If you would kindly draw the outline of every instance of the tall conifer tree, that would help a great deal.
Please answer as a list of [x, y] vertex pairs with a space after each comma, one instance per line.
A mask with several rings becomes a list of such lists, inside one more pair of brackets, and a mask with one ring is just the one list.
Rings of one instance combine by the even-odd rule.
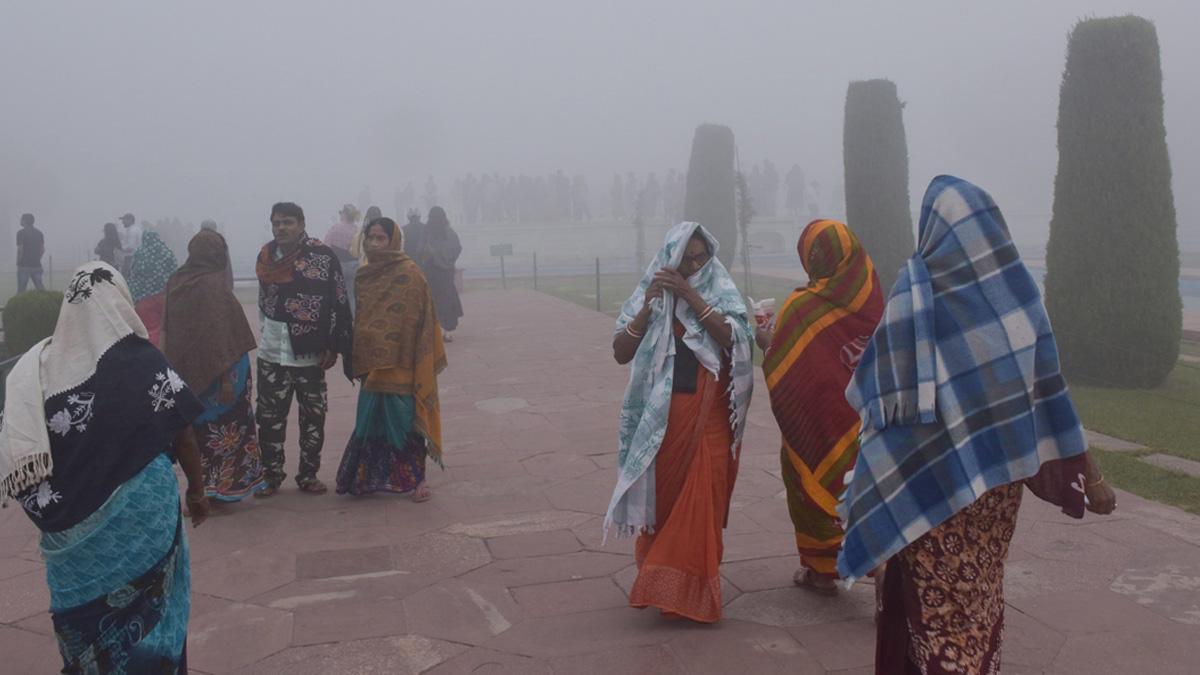
[[850, 82], [845, 105], [844, 154], [846, 220], [872, 258], [885, 291], [894, 283], [900, 268], [913, 253], [915, 245], [909, 194], [909, 160], [902, 114], [903, 105], [899, 99], [895, 83], [882, 79]]
[[1075, 382], [1117, 387], [1155, 387], [1163, 382], [1178, 360], [1182, 325], [1177, 227], [1163, 114], [1162, 74], [1156, 29], [1150, 22], [1137, 16], [1080, 21], [1069, 38], [1066, 66], [1061, 87], [1058, 126], [1059, 161], [1047, 254], [1046, 300], [1067, 376]]

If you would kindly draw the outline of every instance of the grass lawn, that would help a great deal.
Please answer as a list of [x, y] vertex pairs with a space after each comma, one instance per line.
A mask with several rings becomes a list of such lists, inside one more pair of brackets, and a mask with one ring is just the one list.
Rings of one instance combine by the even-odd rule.
[[1106, 479], [1113, 485], [1148, 499], [1172, 505], [1196, 514], [1200, 514], [1200, 479], [1147, 464], [1134, 454], [1113, 452], [1094, 448], [1090, 451], [1099, 464]]
[[1180, 362], [1162, 387], [1152, 390], [1121, 390], [1077, 386], [1071, 388], [1072, 396], [1087, 428], [1115, 437], [1140, 443], [1158, 451], [1194, 460], [1200, 461], [1200, 364]]

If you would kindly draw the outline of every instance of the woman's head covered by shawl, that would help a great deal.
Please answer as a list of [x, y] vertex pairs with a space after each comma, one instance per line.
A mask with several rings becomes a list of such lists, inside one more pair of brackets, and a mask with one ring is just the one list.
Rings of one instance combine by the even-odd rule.
[[[404, 236], [402, 230], [393, 219], [385, 217], [378, 217], [368, 222], [363, 229], [363, 235], [364, 249], [370, 262], [374, 262], [403, 251]], [[381, 241], [379, 237], [386, 237], [386, 243]]]
[[444, 209], [438, 205], [430, 209], [427, 221], [427, 225], [434, 229], [445, 229], [450, 226], [450, 222]]
[[196, 234], [188, 243], [188, 258], [181, 270], [185, 269], [197, 271], [224, 271], [228, 261], [228, 247], [224, 237], [214, 230], [205, 228]]

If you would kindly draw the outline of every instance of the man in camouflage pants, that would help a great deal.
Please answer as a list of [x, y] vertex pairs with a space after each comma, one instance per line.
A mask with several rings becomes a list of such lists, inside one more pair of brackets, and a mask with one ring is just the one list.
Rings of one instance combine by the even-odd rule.
[[300, 461], [295, 480], [302, 491], [322, 495], [328, 488], [317, 476], [324, 441], [327, 406], [325, 371], [335, 366], [338, 355], [349, 355], [352, 320], [340, 263], [330, 248], [306, 235], [303, 210], [293, 203], [280, 203], [273, 206], [271, 218], [274, 240], [261, 250], [256, 268], [260, 286], [259, 310], [262, 329], [257, 362], [258, 395], [256, 416], [267, 485], [254, 494], [262, 499], [276, 494], [286, 476], [284, 447], [288, 417], [293, 397], [297, 400], [300, 432]]

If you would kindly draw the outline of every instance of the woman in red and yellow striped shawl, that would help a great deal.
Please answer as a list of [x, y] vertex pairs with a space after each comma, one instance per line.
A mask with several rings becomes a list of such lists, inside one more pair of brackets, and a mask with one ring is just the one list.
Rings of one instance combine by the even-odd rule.
[[793, 580], [800, 586], [827, 593], [836, 593], [836, 558], [843, 534], [836, 510], [837, 501], [844, 488], [844, 475], [854, 464], [858, 454], [859, 415], [844, 400], [844, 392], [863, 351], [883, 313], [884, 303], [874, 265], [860, 242], [844, 223], [819, 219], [806, 226], [797, 248], [810, 281], [790, 295], [779, 313], [773, 335], [760, 331], [759, 340], [766, 352], [763, 366], [772, 407], [782, 433], [781, 464], [802, 565]]

